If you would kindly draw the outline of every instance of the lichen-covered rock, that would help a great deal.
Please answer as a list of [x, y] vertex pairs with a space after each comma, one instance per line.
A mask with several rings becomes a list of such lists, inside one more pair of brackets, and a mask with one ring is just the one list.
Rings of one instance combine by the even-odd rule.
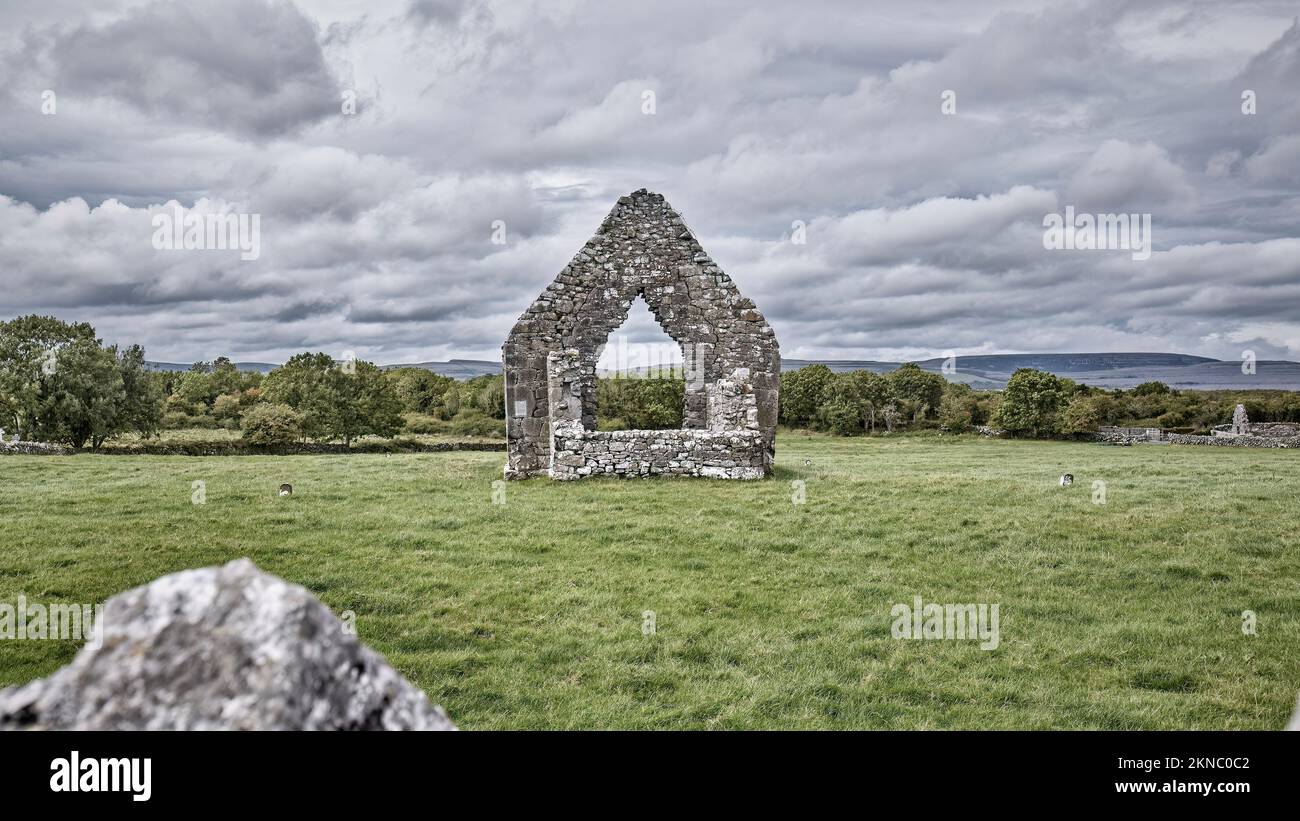
[[374, 652], [359, 642], [331, 612], [307, 590], [263, 572], [245, 558], [225, 565], [175, 573], [113, 597], [105, 604], [99, 641], [90, 641], [69, 664], [49, 677], [0, 692], [0, 729], [247, 730], [455, 730], [446, 714]]

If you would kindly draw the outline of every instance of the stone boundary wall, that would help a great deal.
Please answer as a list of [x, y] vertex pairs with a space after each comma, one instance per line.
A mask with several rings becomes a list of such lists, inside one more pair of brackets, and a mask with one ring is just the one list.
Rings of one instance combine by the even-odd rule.
[[576, 421], [553, 423], [553, 446], [551, 464], [551, 479], [572, 480], [593, 476], [611, 476], [624, 478], [670, 475], [749, 480], [765, 478], [768, 471], [768, 458], [763, 433], [758, 430], [713, 431], [694, 429], [609, 431], [587, 431]]
[[1206, 436], [1183, 434], [1167, 434], [1165, 440], [1173, 444], [1268, 448], [1289, 448], [1300, 447], [1300, 437], [1283, 438], [1245, 435], [1231, 436]]
[[12, 454], [19, 455], [65, 455], [71, 452], [67, 447], [46, 443], [36, 442], [0, 442], [0, 455]]
[[1110, 431], [1095, 433], [1095, 440], [1103, 442], [1139, 444], [1153, 444], [1166, 443], [1170, 444], [1270, 448], [1289, 448], [1300, 447], [1300, 437], [1282, 438], [1244, 435], [1236, 436], [1210, 436], [1186, 434], [1165, 433], [1160, 443], [1154, 442], [1145, 436], [1136, 436]]

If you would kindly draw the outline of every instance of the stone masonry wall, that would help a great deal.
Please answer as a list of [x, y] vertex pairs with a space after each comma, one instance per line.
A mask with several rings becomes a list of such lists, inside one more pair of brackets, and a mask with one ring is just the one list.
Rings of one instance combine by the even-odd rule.
[[552, 457], [551, 478], [558, 480], [571, 480], [592, 476], [639, 477], [673, 475], [736, 479], [761, 479], [767, 475], [769, 463], [762, 433], [756, 430], [717, 432], [694, 429], [669, 430], [587, 431], [574, 421], [556, 425]]
[[706, 388], [706, 429], [595, 431], [585, 429], [582, 417], [581, 388], [582, 360], [578, 350], [563, 350], [548, 354], [548, 397], [550, 417], [549, 470], [552, 480], [571, 480], [591, 476], [639, 477], [662, 475], [675, 475], [735, 479], [761, 479], [770, 472], [771, 460], [758, 419], [755, 395], [747, 369], [737, 369]]
[[[1222, 446], [1230, 447], [1287, 448], [1300, 447], [1300, 437], [1283, 438], [1251, 435], [1225, 436], [1208, 436], [1187, 434], [1165, 433], [1161, 441], [1169, 444]], [[1094, 434], [1096, 441], [1115, 443], [1141, 444], [1150, 443], [1150, 439], [1145, 436], [1137, 436], [1110, 431], [1104, 431]]]
[[596, 418], [596, 364], [611, 333], [623, 324], [636, 297], [641, 296], [665, 332], [682, 347], [686, 364], [701, 372], [688, 377], [683, 411], [684, 428], [700, 430], [708, 426], [708, 386], [739, 369], [748, 369], [758, 427], [770, 465], [777, 423], [780, 357], [774, 331], [755, 306], [705, 252], [679, 214], [658, 194], [640, 190], [620, 199], [592, 237], [520, 318], [503, 346], [508, 446], [507, 479], [543, 475], [550, 469], [551, 431], [550, 391], [547, 380], [548, 354], [564, 349], [578, 351], [578, 372], [568, 397], [576, 398], [578, 404], [561, 415], [565, 420], [575, 416], [584, 430], [593, 431]]

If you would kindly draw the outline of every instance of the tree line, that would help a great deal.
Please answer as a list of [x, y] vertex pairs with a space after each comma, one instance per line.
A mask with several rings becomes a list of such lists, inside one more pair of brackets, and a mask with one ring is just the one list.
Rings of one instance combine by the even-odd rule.
[[303, 441], [351, 443], [361, 436], [391, 437], [399, 433], [498, 436], [503, 432], [504, 406], [501, 376], [488, 376], [462, 382], [418, 368], [382, 369], [369, 361], [336, 361], [326, 353], [302, 352], [267, 374], [239, 370], [228, 357], [193, 364], [187, 371], [152, 371], [146, 366], [144, 349], [137, 345], [124, 349], [104, 345], [90, 324], [65, 322], [53, 317], [26, 316], [0, 323], [0, 427], [29, 439], [97, 449], [108, 439], [130, 433], [149, 439], [165, 429], [201, 428], [237, 430], [252, 445], [269, 445]]
[[[0, 323], [0, 427], [29, 439], [96, 449], [109, 439], [130, 432], [149, 439], [165, 429], [216, 428], [235, 430], [252, 445], [271, 445], [302, 441], [351, 443], [361, 436], [391, 437], [401, 433], [501, 437], [505, 412], [502, 376], [490, 374], [463, 382], [413, 366], [385, 370], [366, 361], [337, 361], [325, 353], [302, 352], [267, 374], [239, 370], [228, 357], [194, 364], [186, 371], [150, 372], [141, 346], [105, 346], [91, 325], [32, 315]], [[1285, 391], [1180, 391], [1155, 381], [1127, 390], [1103, 390], [1035, 369], [1017, 369], [1003, 391], [980, 391], [908, 363], [886, 374], [867, 371], [834, 372], [822, 364], [781, 374], [780, 424], [847, 436], [932, 428], [963, 432], [984, 425], [1031, 437], [1086, 435], [1105, 425], [1154, 427], [1193, 434], [1230, 421], [1236, 404], [1244, 404], [1252, 421], [1300, 422], [1300, 393]], [[597, 383], [598, 427], [605, 430], [680, 428], [685, 384], [679, 372], [669, 370], [649, 376], [603, 376]]]

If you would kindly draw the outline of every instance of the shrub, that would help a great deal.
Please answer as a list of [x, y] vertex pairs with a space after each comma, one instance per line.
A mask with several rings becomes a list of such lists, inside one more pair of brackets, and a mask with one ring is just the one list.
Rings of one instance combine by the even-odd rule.
[[189, 415], [181, 411], [168, 411], [163, 415], [161, 424], [164, 429], [180, 429], [190, 427], [189, 421], [190, 419]]
[[447, 432], [454, 435], [463, 436], [504, 437], [504, 422], [486, 415], [479, 411], [471, 409], [465, 409], [447, 424]]
[[860, 410], [856, 405], [846, 400], [838, 399], [822, 406], [816, 411], [819, 428], [835, 434], [844, 436], [864, 433]]
[[244, 414], [241, 425], [243, 432], [242, 438], [251, 445], [266, 446], [292, 443], [302, 436], [302, 419], [300, 414], [287, 405], [275, 403], [262, 403], [251, 408]]
[[240, 406], [241, 402], [240, 397], [236, 394], [221, 394], [214, 401], [212, 415], [218, 419], [236, 419], [240, 414]]
[[447, 430], [448, 423], [428, 414], [420, 413], [407, 413], [403, 415], [404, 423], [403, 428], [406, 433], [420, 435], [442, 434]]

